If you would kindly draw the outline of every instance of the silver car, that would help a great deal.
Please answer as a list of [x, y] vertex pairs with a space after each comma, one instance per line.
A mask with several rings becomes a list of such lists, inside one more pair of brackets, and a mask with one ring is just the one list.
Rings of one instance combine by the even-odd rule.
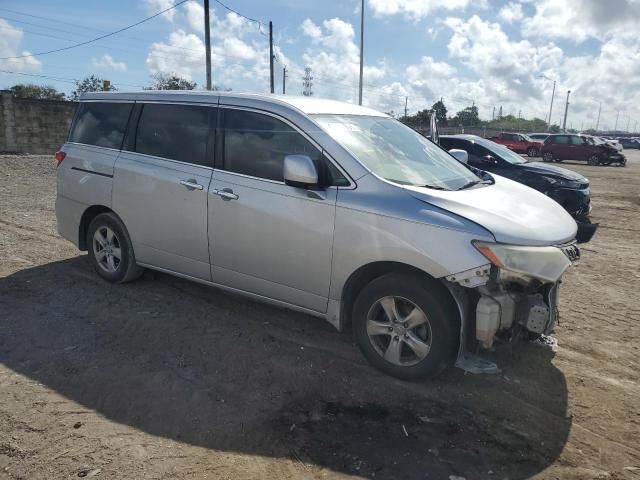
[[544, 195], [512, 181], [465, 166], [463, 151], [453, 152], [459, 159], [389, 116], [367, 108], [317, 98], [189, 92], [85, 93], [64, 146], [56, 155], [58, 163], [56, 212], [60, 234], [86, 252], [97, 273], [108, 282], [123, 283], [138, 278], [146, 267], [324, 318], [341, 331], [351, 331], [364, 356], [383, 372], [405, 379], [429, 376], [451, 362], [471, 371], [488, 365], [472, 353], [517, 336], [552, 332], [557, 317], [558, 287], [562, 274], [580, 255], [574, 243], [576, 224], [563, 208]]

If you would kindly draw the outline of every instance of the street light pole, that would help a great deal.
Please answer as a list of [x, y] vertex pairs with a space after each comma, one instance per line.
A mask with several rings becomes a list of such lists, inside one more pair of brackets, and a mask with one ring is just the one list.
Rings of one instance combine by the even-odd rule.
[[364, 0], [361, 0], [361, 19], [360, 52], [360, 59], [359, 82], [359, 105], [362, 105], [363, 93], [363, 52], [364, 44], [363, 46], [364, 32]]
[[551, 125], [551, 118], [553, 106], [554, 99], [556, 86], [556, 80], [554, 80], [553, 85], [552, 95], [551, 100], [549, 114], [549, 128]]
[[209, 0], [204, 0], [204, 4], [205, 40], [206, 68], [206, 89], [211, 91], [212, 87], [211, 59], [210, 34], [209, 7]]
[[596, 133], [598, 130], [601, 113], [602, 102], [599, 103], [599, 108], [597, 120], [595, 128]]
[[566, 134], [566, 124], [568, 112], [569, 103], [569, 99], [571, 91], [569, 90], [568, 89], [567, 95], [563, 124], [563, 130]]

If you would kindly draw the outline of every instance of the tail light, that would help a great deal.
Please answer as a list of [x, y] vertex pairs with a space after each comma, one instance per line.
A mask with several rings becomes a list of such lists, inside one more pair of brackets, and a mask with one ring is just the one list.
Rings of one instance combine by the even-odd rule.
[[58, 167], [66, 157], [66, 153], [63, 151], [58, 151], [55, 153], [55, 157], [56, 163], [57, 161], [56, 167]]

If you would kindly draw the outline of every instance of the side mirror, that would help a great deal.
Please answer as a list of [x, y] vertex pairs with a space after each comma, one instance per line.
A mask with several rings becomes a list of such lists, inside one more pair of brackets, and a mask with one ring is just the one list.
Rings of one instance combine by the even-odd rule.
[[464, 164], [468, 164], [468, 153], [466, 150], [458, 149], [452, 149], [448, 152], [460, 162]]
[[285, 184], [296, 187], [303, 188], [308, 188], [318, 186], [318, 173], [315, 165], [309, 156], [305, 155], [299, 155], [295, 154], [285, 156], [284, 161], [283, 173]]

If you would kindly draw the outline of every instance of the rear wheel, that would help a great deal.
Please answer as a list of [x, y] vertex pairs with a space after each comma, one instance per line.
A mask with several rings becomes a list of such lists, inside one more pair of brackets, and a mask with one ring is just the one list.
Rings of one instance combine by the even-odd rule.
[[369, 283], [361, 292], [355, 302], [353, 313], [353, 329], [355, 340], [364, 355], [373, 366], [390, 375], [407, 380], [422, 378], [433, 375], [453, 361], [457, 350], [459, 325], [458, 313], [446, 290], [435, 282], [417, 275], [394, 274], [385, 275]]
[[537, 157], [539, 152], [538, 153], [538, 149], [534, 147], [530, 147], [527, 151], [527, 155], [530, 157]]
[[86, 243], [88, 247], [89, 258], [97, 273], [104, 279], [112, 283], [123, 283], [134, 280], [142, 274], [144, 269], [136, 264], [133, 248], [127, 231], [121, 220], [112, 212], [97, 215], [89, 225]]
[[553, 162], [554, 160], [553, 154], [550, 152], [545, 152], [543, 155], [543, 160], [546, 162]]

